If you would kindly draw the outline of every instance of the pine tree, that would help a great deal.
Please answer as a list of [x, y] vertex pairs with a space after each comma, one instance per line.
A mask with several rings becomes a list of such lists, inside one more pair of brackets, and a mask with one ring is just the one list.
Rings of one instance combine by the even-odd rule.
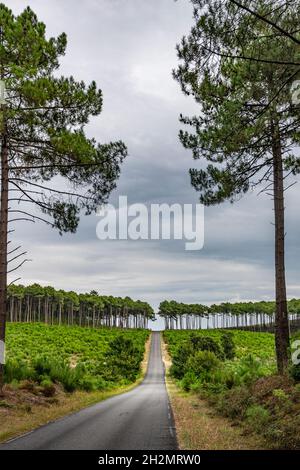
[[[177, 49], [181, 62], [174, 75], [187, 95], [192, 95], [200, 107], [199, 116], [189, 117], [181, 116], [181, 122], [194, 128], [194, 132], [180, 131], [180, 139], [184, 147], [192, 150], [195, 160], [202, 159], [208, 162], [206, 169], [190, 169], [192, 186], [200, 193], [200, 201], [207, 205], [218, 204], [226, 200], [233, 202], [255, 186], [263, 184], [266, 191], [271, 192], [274, 200], [275, 226], [276, 318], [275, 338], [278, 370], [281, 374], [287, 370], [289, 355], [289, 326], [286, 295], [285, 267], [284, 184], [287, 172], [299, 173], [299, 158], [292, 152], [299, 141], [299, 131], [300, 117], [299, 108], [292, 103], [291, 85], [299, 76], [300, 50], [297, 42], [299, 38], [300, 2], [278, 2], [278, 8], [270, 8], [270, 2], [266, 0], [255, 1], [255, 15], [230, 0], [191, 0], [195, 7], [194, 12], [195, 24], [188, 37], [184, 37]], [[292, 31], [296, 41], [288, 37], [287, 31]], [[260, 16], [268, 20], [262, 22]], [[273, 24], [278, 25], [275, 32]]]
[[[126, 156], [126, 147], [121, 141], [98, 145], [95, 140], [87, 138], [83, 129], [91, 116], [97, 116], [102, 110], [102, 94], [94, 82], [87, 86], [82, 82], [78, 82], [72, 77], [58, 77], [59, 59], [65, 53], [67, 41], [66, 35], [62, 34], [56, 38], [47, 39], [45, 26], [28, 6], [19, 16], [15, 16], [4, 4], [0, 4], [0, 79], [6, 90], [5, 102], [1, 106], [1, 203], [0, 226], [0, 340], [5, 341], [5, 332], [7, 301], [7, 272], [16, 270], [18, 266], [13, 267], [8, 271], [8, 257], [10, 252], [13, 260], [20, 260], [19, 256], [8, 251], [8, 235], [13, 229], [13, 224], [20, 220], [43, 221], [61, 232], [75, 232], [78, 224], [81, 213], [90, 214], [95, 211], [98, 205], [106, 202], [119, 176], [121, 163]], [[3, 382], [3, 365], [0, 365], [0, 388]], [[37, 207], [41, 212], [40, 216], [30, 208]]]
[[255, 7], [258, 6], [260, 9], [260, 2], [256, 2], [257, 5], [249, 5], [249, 0], [230, 0], [230, 2], [236, 5], [239, 9], [244, 11], [252, 15], [259, 20], [271, 26], [275, 32], [280, 32], [281, 36], [285, 36], [300, 46], [300, 39], [294, 34], [299, 31], [290, 30], [286, 28], [291, 24], [277, 24], [276, 17], [274, 19], [269, 17], [272, 13], [276, 12], [278, 18], [284, 10], [290, 8], [291, 4], [290, 0], [269, 0], [264, 2], [264, 11], [256, 11]]

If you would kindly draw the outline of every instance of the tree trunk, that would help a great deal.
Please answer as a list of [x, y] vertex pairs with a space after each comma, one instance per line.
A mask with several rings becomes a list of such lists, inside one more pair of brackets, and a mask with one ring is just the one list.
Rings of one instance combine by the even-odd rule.
[[272, 123], [273, 143], [272, 147], [273, 153], [273, 174], [275, 229], [275, 274], [276, 296], [275, 331], [275, 338], [277, 365], [278, 371], [281, 374], [285, 373], [287, 369], [289, 360], [289, 323], [286, 294], [285, 263], [285, 249], [284, 190], [283, 165], [282, 160], [282, 150], [278, 123], [277, 119]]
[[[5, 133], [2, 138], [1, 157], [1, 199], [0, 222], [0, 339], [5, 345], [6, 314], [7, 316], [7, 254], [8, 210], [8, 151]], [[0, 394], [4, 384], [4, 364], [0, 364]]]

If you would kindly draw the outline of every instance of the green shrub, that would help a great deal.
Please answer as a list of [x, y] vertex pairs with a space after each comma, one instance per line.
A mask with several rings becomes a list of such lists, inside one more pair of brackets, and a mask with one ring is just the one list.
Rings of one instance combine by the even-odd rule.
[[18, 390], [20, 386], [20, 382], [18, 380], [14, 379], [10, 382], [10, 385], [11, 389], [16, 390]]
[[41, 356], [37, 357], [33, 363], [34, 370], [36, 375], [36, 380], [40, 383], [47, 379], [53, 382], [61, 384], [67, 392], [72, 392], [78, 388], [79, 388], [79, 382], [83, 377], [85, 372], [84, 367], [79, 363], [75, 368], [71, 368], [67, 361], [60, 361], [55, 359], [51, 359], [45, 356]]
[[186, 373], [190, 371], [190, 366], [188, 362], [192, 358], [199, 352], [209, 352], [213, 354], [215, 358], [219, 358], [221, 359], [224, 357], [222, 349], [217, 341], [212, 338], [208, 336], [199, 336], [196, 334], [191, 334], [188, 340], [179, 345], [174, 352], [172, 358], [172, 365], [170, 369], [170, 373], [174, 378], [178, 379], [182, 379]]
[[33, 367], [35, 372], [38, 377], [41, 376], [50, 376], [50, 372], [53, 365], [48, 357], [44, 356], [37, 356], [33, 362]]
[[4, 367], [4, 379], [6, 383], [10, 383], [14, 381], [30, 380], [34, 378], [34, 372], [32, 368], [24, 361], [19, 361], [12, 359], [8, 359]]
[[281, 401], [285, 401], [289, 399], [288, 395], [285, 392], [285, 391], [279, 388], [280, 389], [274, 389], [272, 393], [274, 397]]
[[232, 389], [235, 386], [239, 385], [238, 380], [237, 382], [237, 377], [234, 371], [230, 369], [226, 369], [225, 367], [220, 367], [220, 368], [213, 370], [209, 375], [209, 382], [213, 385], [215, 386], [211, 387], [208, 387], [213, 391], [218, 392]]
[[260, 359], [256, 358], [252, 354], [242, 358], [237, 365], [235, 369], [236, 376], [236, 380], [241, 384], [245, 383], [246, 384], [250, 384], [258, 379], [267, 375], [264, 365]]
[[96, 377], [88, 376], [84, 376], [79, 382], [79, 386], [82, 390], [87, 391], [89, 392], [94, 391], [101, 389], [105, 389], [103, 387], [103, 383], [105, 383], [103, 380]]
[[201, 378], [206, 375], [211, 371], [219, 367], [220, 367], [221, 362], [213, 352], [205, 350], [203, 351], [201, 350], [196, 352], [193, 356], [190, 356], [187, 363], [187, 367], [188, 371], [194, 373], [197, 378]]
[[185, 342], [177, 347], [172, 359], [172, 365], [170, 369], [170, 373], [174, 378], [178, 379], [182, 379], [187, 371], [187, 363], [189, 358], [193, 353], [194, 351], [191, 343]]
[[296, 395], [298, 395], [300, 399], [300, 383], [296, 383], [298, 384], [295, 384], [294, 390]]
[[268, 410], [261, 405], [251, 405], [246, 411], [246, 418], [248, 425], [249, 423], [250, 428], [257, 432], [261, 432], [266, 426], [270, 420], [270, 414], [269, 410]]
[[222, 381], [226, 388], [230, 390], [231, 389], [235, 386], [240, 385], [240, 383], [236, 374], [233, 370], [225, 370], [223, 371], [222, 372]]
[[181, 385], [184, 390], [186, 391], [190, 391], [197, 382], [197, 378], [194, 372], [190, 371], [188, 372], [186, 372], [186, 373], [181, 381]]
[[232, 360], [235, 356], [235, 344], [233, 338], [233, 334], [230, 332], [223, 332], [221, 336], [221, 343], [223, 350], [225, 359]]
[[67, 363], [55, 363], [53, 367], [50, 372], [50, 378], [54, 381], [62, 384], [66, 392], [72, 392], [79, 388], [79, 384], [84, 375], [84, 370], [81, 365], [77, 365], [75, 368], [71, 368]]
[[215, 340], [209, 336], [200, 336], [196, 334], [191, 334], [189, 340], [191, 344], [194, 351], [209, 351], [215, 354], [218, 358], [223, 359], [224, 357], [222, 349], [219, 343]]
[[112, 381], [135, 381], [140, 373], [140, 366], [143, 356], [144, 350], [139, 350], [134, 344], [131, 338], [128, 338], [123, 335], [120, 335], [109, 343], [110, 351], [107, 353], [106, 370], [104, 377]]

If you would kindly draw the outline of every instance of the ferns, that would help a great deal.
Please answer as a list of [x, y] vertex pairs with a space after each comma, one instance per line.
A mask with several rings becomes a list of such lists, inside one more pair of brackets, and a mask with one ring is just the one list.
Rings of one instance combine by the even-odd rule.
[[8, 358], [5, 368], [5, 382], [10, 383], [14, 381], [30, 380], [40, 384], [48, 382], [62, 385], [65, 391], [72, 392], [78, 388], [86, 391], [103, 390], [117, 386], [121, 384], [135, 381], [140, 372], [140, 364], [143, 358], [145, 343], [149, 333], [145, 330], [128, 330], [122, 331], [115, 329], [91, 329], [76, 327], [50, 326], [39, 324], [8, 324]]

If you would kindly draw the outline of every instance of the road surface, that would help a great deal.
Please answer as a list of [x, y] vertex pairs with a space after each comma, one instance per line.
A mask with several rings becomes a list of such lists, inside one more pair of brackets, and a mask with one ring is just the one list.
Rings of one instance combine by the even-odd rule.
[[177, 448], [175, 431], [165, 383], [164, 368], [161, 355], [160, 332], [153, 332], [147, 373], [143, 382], [133, 390], [124, 394], [113, 397], [83, 410], [39, 428], [21, 437], [11, 440], [0, 446], [0, 450], [10, 449], [27, 450], [73, 450], [77, 449], [90, 450], [173, 450]]

